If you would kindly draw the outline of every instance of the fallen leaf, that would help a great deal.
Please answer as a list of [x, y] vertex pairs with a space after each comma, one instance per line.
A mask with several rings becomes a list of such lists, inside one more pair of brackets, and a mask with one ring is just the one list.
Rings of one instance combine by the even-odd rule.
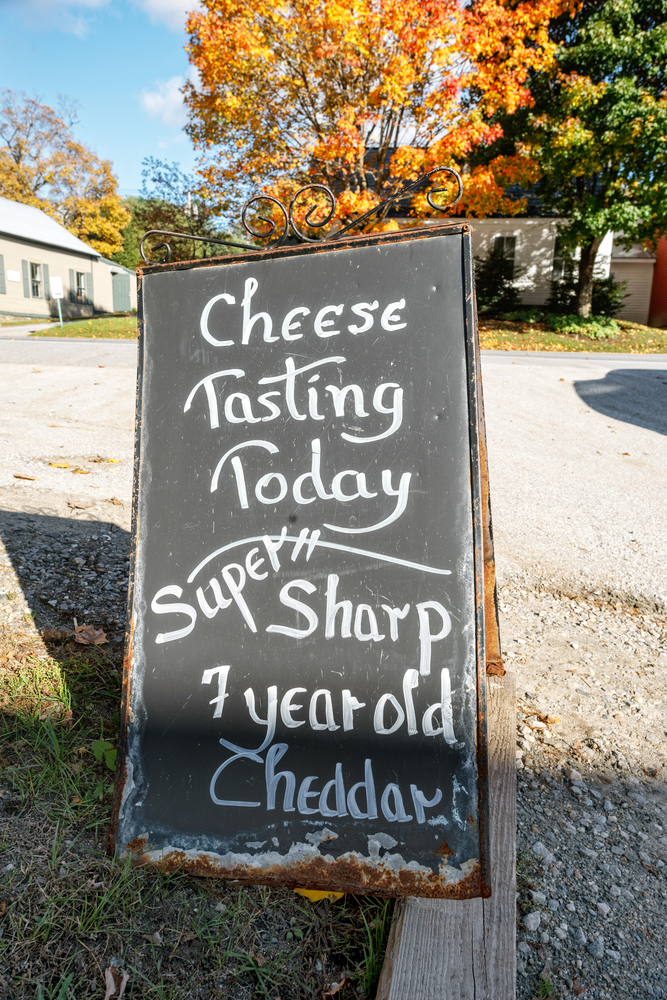
[[70, 463], [58, 463], [52, 462], [48, 464], [51, 466], [49, 467], [64, 468], [70, 468]]
[[294, 891], [298, 894], [308, 899], [312, 902], [316, 902], [324, 899], [328, 899], [333, 902], [344, 896], [343, 892], [328, 891], [303, 889], [299, 888], [295, 888]]
[[25, 474], [14, 474], [14, 478], [22, 480], [26, 480], [35, 481], [37, 480], [37, 477]]
[[72, 509], [87, 509], [94, 506], [94, 502], [86, 503], [79, 503], [68, 501], [68, 506]]
[[49, 424], [48, 426], [54, 428], [59, 428], [63, 426], [61, 425], [53, 424]]
[[108, 463], [113, 464], [120, 464], [121, 462], [121, 460], [110, 458], [109, 460], [108, 458]]
[[86, 470], [81, 468], [79, 468], [72, 470], [74, 474], [83, 474], [85, 475], [90, 474], [90, 470]]
[[74, 795], [71, 800], [72, 804], [81, 804], [82, 800], [78, 795]]
[[49, 629], [44, 629], [42, 632], [42, 636], [45, 640], [56, 641], [61, 641], [70, 637], [71, 633], [69, 630]]
[[105, 365], [98, 365], [98, 368], [105, 368]]
[[97, 630], [93, 625], [81, 625], [76, 627], [73, 637], [75, 642], [85, 645], [100, 645], [108, 642], [105, 632], [101, 629]]
[[64, 714], [61, 720], [60, 725], [63, 727], [70, 727], [73, 723], [73, 713], [71, 710], [67, 710]]
[[120, 1000], [124, 994], [127, 983], [129, 980], [129, 974], [112, 967], [108, 967], [105, 971], [105, 981], [106, 991], [104, 1000], [110, 1000], [114, 997]]
[[266, 960], [264, 956], [260, 953], [249, 951], [249, 957], [255, 961], [261, 968], [266, 964]]
[[34, 369], [33, 367], [33, 372], [36, 373], [41, 373], [42, 370]]
[[0, 903], [0, 915], [4, 915], [4, 914], [6, 910], [6, 904], [7, 903], [4, 902]]
[[114, 505], [119, 505], [124, 506], [124, 502], [119, 499], [115, 497], [111, 497], [113, 498], [108, 498], [107, 502], [108, 502]]
[[565, 381], [565, 379], [564, 378], [560, 378], [559, 381]]
[[351, 977], [346, 975], [339, 983], [335, 982], [331, 984], [329, 991], [325, 992], [323, 995], [324, 998], [331, 997], [335, 995], [340, 992], [340, 991], [347, 982], [351, 981]]
[[631, 453], [627, 452], [622, 452], [624, 453], [619, 453], [619, 455], [631, 457]]

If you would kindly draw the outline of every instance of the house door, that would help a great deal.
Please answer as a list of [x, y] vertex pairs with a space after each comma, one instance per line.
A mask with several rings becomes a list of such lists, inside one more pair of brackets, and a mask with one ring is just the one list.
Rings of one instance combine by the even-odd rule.
[[124, 272], [112, 273], [112, 286], [113, 308], [113, 312], [128, 312], [131, 310], [130, 287], [130, 275]]

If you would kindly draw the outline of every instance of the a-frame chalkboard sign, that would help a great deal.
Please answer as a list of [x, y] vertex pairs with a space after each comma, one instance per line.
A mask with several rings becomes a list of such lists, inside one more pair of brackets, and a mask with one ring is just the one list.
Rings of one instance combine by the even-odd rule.
[[378, 894], [462, 898], [488, 894], [483, 545], [478, 398], [479, 379], [469, 226], [444, 225], [141, 269], [137, 437], [130, 634], [114, 820], [115, 845], [138, 861], [244, 881]]

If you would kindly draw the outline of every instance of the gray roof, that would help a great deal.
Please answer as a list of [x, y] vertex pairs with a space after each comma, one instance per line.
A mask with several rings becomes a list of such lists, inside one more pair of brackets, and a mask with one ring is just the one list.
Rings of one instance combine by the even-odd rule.
[[18, 238], [84, 254], [90, 256], [101, 257], [99, 253], [72, 234], [64, 227], [41, 210], [37, 208], [0, 197], [0, 233]]

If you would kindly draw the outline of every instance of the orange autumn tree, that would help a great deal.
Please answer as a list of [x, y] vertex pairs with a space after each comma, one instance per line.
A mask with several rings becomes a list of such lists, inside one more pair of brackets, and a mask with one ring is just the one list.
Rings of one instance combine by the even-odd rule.
[[75, 123], [76, 108], [66, 104], [57, 111], [31, 97], [7, 90], [0, 92], [0, 196], [41, 209], [107, 258], [123, 248], [122, 231], [131, 218], [123, 204], [117, 190], [118, 184], [109, 160], [100, 160], [91, 150], [75, 139], [72, 128]]
[[[301, 185], [314, 182], [327, 183], [338, 195], [337, 217], [342, 222], [363, 213], [437, 165], [454, 166], [464, 173], [464, 198], [458, 210], [468, 214], [519, 213], [523, 202], [506, 198], [505, 190], [511, 183], [531, 183], [536, 177], [535, 165], [524, 152], [466, 171], [466, 158], [473, 148], [496, 141], [501, 132], [490, 119], [500, 111], [512, 111], [531, 100], [526, 83], [529, 71], [545, 65], [553, 58], [545, 27], [560, 0], [479, 0], [463, 10], [457, 0], [295, 0], [280, 4], [265, 0], [203, 0], [201, 9], [188, 16], [189, 54], [199, 79], [186, 85], [185, 96], [190, 118], [187, 129], [201, 155], [200, 170], [207, 196], [236, 205], [259, 189], [287, 201]], [[411, 204], [415, 215], [432, 214], [422, 193]], [[440, 177], [433, 183], [453, 191]], [[309, 204], [303, 202], [300, 222]]]

